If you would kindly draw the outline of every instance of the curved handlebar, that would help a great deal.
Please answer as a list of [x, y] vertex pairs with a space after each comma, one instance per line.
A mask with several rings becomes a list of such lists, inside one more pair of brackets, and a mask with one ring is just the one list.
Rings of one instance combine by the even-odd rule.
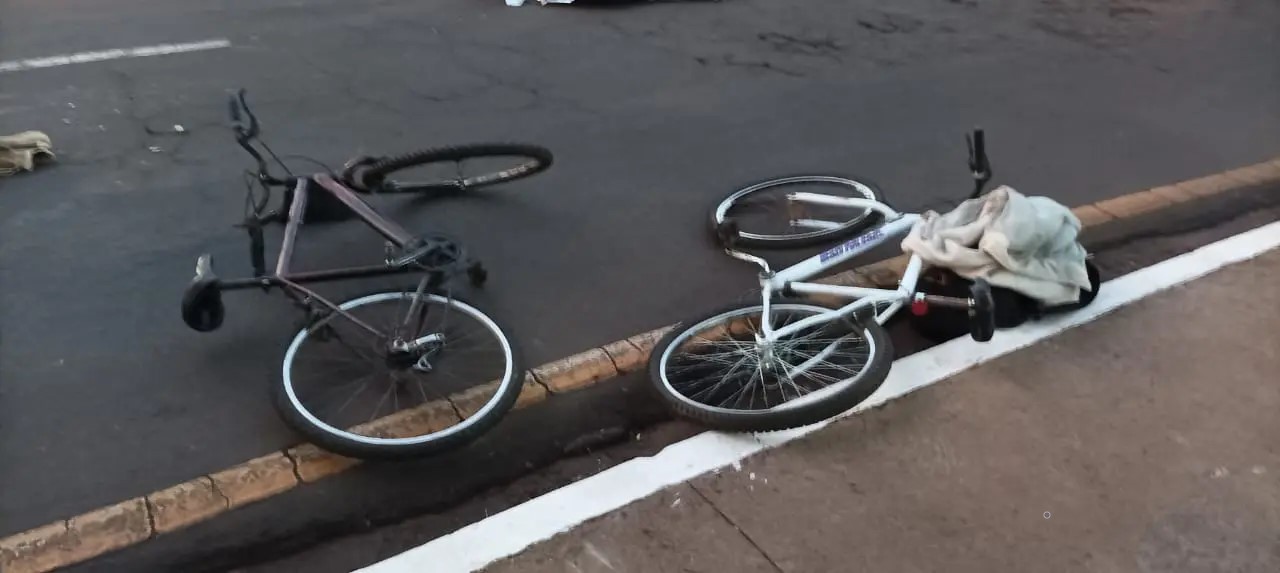
[[981, 178], [985, 176], [989, 179], [989, 171], [990, 167], [985, 150], [985, 141], [984, 130], [980, 128], [976, 128], [972, 133], [966, 135], [969, 153], [969, 166], [975, 178]]
[[245, 89], [241, 88], [230, 98], [229, 105], [230, 116], [237, 143], [254, 158], [258, 166], [256, 176], [259, 181], [266, 185], [288, 185], [288, 181], [273, 176], [270, 172], [265, 159], [252, 143], [260, 133], [259, 122], [247, 104]]
[[984, 131], [981, 127], [977, 127], [970, 134], [966, 134], [966, 140], [968, 148], [968, 160], [971, 173], [975, 181], [975, 188], [969, 198], [975, 198], [981, 195], [985, 186], [991, 180], [992, 172], [985, 148], [985, 136]]
[[[246, 99], [246, 90], [242, 88], [237, 91], [236, 95], [231, 96], [229, 103], [230, 115], [233, 127], [237, 134], [237, 137], [248, 140], [257, 136], [259, 132], [259, 125], [256, 117], [249, 108]], [[248, 118], [247, 124], [243, 119], [242, 115]]]

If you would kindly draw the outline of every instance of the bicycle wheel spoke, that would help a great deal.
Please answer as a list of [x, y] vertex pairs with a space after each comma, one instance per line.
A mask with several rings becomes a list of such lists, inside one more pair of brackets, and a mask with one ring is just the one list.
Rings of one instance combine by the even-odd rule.
[[393, 381], [387, 385], [387, 391], [382, 393], [370, 416], [366, 421], [366, 423], [370, 423], [378, 417], [377, 415], [386, 399], [389, 394], [394, 393], [395, 384]]
[[369, 381], [371, 381], [374, 375], [370, 375], [370, 380], [365, 382], [357, 391], [351, 394], [348, 398], [338, 409], [334, 414], [341, 414], [342, 412], [364, 389], [368, 387]]
[[347, 342], [341, 335], [334, 331], [333, 335], [333, 339], [337, 341], [348, 349], [354, 354], [362, 358], [372, 364], [376, 365], [377, 361], [375, 357], [369, 355]]
[[[861, 369], [855, 370], [824, 360], [820, 364], [825, 364], [834, 369], [843, 371], [855, 375], [861, 372]], [[812, 360], [817, 358], [817, 355], [811, 355], [795, 350], [790, 351], [808, 360]]]
[[692, 382], [681, 384], [682, 387], [690, 391], [697, 390], [697, 387], [704, 384], [708, 384], [689, 396], [695, 398], [712, 393], [722, 385], [728, 382], [737, 370], [736, 367], [734, 370], [720, 374], [707, 376]]
[[423, 399], [422, 404], [428, 404], [431, 400], [428, 396], [425, 388], [420, 377], [414, 376], [413, 378], [415, 387], [417, 387]]
[[315, 399], [311, 400], [316, 403], [326, 403], [328, 397], [338, 395], [342, 391], [350, 388], [359, 383], [365, 383], [348, 397], [348, 401], [360, 393], [368, 382], [376, 373], [369, 373], [346, 382], [326, 388], [320, 391]]
[[390, 385], [392, 389], [391, 393], [393, 402], [392, 407], [392, 413], [398, 412], [400, 410], [398, 397], [399, 393], [399, 387], [400, 381], [396, 380], [394, 376], [392, 376], [392, 380]]
[[744, 356], [742, 360], [735, 364], [728, 370], [724, 374], [717, 377], [709, 377], [708, 380], [716, 382], [693, 396], [704, 395], [713, 393], [721, 388], [738, 370], [746, 361], [748, 357]]

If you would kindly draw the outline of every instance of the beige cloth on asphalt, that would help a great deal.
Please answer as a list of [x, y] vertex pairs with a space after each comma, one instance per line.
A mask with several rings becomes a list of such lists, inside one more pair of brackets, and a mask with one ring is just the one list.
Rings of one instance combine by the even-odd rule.
[[992, 285], [1011, 289], [1049, 305], [1077, 303], [1081, 289], [1089, 290], [1090, 286], [1085, 260], [1087, 252], [1077, 240], [1081, 224], [1071, 210], [1048, 197], [1028, 197], [1007, 186], [1002, 186], [978, 198], [966, 200], [944, 216], [932, 211], [925, 212], [900, 245], [905, 252], [919, 255], [926, 265], [947, 268], [966, 278], [984, 278]]
[[13, 175], [21, 171], [31, 171], [43, 161], [55, 159], [50, 139], [45, 133], [37, 131], [27, 131], [9, 136], [0, 136], [0, 177]]

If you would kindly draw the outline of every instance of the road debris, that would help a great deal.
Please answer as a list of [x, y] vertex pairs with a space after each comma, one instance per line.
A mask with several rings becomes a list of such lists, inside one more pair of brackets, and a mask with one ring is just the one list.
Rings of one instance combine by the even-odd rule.
[[13, 175], [22, 171], [31, 171], [41, 164], [55, 159], [50, 139], [47, 134], [39, 131], [27, 131], [8, 136], [0, 136], [0, 177]]
[[178, 124], [174, 124], [170, 127], [166, 128], [154, 128], [150, 126], [144, 126], [144, 131], [149, 135], [186, 135], [188, 132], [184, 125]]

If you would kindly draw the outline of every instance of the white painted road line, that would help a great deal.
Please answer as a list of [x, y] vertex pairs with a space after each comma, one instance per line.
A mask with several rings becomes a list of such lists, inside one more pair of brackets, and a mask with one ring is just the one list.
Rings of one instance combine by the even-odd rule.
[[176, 44], [165, 44], [123, 49], [115, 49], [20, 60], [0, 61], [0, 73], [13, 72], [119, 59], [156, 56], [228, 48], [232, 43], [226, 39], [215, 39], [199, 42]]
[[[543, 495], [389, 559], [359, 570], [363, 573], [469, 573], [648, 495], [814, 432], [834, 420], [786, 432], [752, 435], [706, 432], [669, 446], [653, 457], [633, 459], [601, 473]], [[978, 343], [965, 336], [897, 361], [885, 383], [869, 400], [839, 417], [871, 408], [1047, 338], [1153, 294], [1280, 247], [1280, 221], [1243, 233], [1104, 283], [1096, 299], [1083, 309], [997, 333], [989, 343]]]

